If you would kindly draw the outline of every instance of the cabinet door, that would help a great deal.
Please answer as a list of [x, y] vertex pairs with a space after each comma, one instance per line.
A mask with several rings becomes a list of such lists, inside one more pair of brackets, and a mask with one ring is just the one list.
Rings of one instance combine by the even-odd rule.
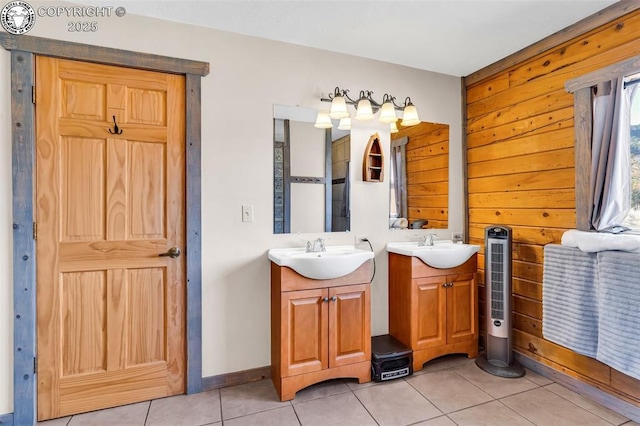
[[370, 284], [364, 284], [329, 288], [329, 367], [337, 367], [364, 361], [369, 361], [371, 357], [370, 305]]
[[445, 276], [440, 277], [422, 278], [413, 280], [411, 303], [412, 330], [411, 335], [412, 347], [417, 350], [430, 348], [440, 346], [446, 344], [446, 299]]
[[473, 273], [446, 277], [454, 285], [448, 288], [447, 301], [447, 339], [448, 343], [454, 343], [470, 341], [476, 339], [477, 335], [477, 326], [476, 293], [477, 291]]
[[281, 297], [281, 337], [282, 341], [281, 354], [281, 372], [284, 377], [325, 369], [328, 367], [328, 350], [327, 346], [328, 336], [328, 289], [315, 289], [302, 291], [282, 292]]

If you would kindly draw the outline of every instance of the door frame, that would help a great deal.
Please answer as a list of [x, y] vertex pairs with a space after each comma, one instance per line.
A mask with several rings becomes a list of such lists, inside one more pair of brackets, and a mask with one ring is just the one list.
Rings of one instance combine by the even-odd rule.
[[37, 385], [36, 376], [36, 268], [34, 231], [35, 113], [32, 88], [35, 83], [35, 56], [39, 55], [176, 74], [185, 75], [185, 106], [186, 248], [186, 390], [188, 394], [202, 392], [202, 324], [201, 287], [202, 277], [201, 246], [201, 78], [209, 73], [209, 63], [37, 37], [0, 33], [0, 45], [11, 53], [11, 92], [13, 243], [14, 350], [14, 407], [13, 424], [32, 424], [36, 422]]

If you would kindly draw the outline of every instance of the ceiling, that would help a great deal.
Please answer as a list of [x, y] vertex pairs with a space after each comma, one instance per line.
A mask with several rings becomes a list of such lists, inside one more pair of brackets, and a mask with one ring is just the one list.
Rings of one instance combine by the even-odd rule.
[[192, 1], [164, 0], [143, 1], [137, 0], [119, 0], [117, 5], [126, 7], [127, 12], [306, 46], [363, 57], [456, 76], [466, 76], [579, 21], [616, 2], [609, 0], [414, 0], [347, 0], [339, 1], [291, 0], [287, 1], [239, 0]]

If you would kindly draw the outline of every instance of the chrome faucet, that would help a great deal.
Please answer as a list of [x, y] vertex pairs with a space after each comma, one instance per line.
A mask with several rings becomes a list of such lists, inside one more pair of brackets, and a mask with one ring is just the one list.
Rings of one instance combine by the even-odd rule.
[[432, 246], [434, 245], [434, 241], [438, 238], [437, 235], [432, 233], [433, 234], [423, 235], [418, 237], [418, 245], [421, 246]]
[[309, 252], [326, 252], [325, 241], [323, 238], [318, 238], [312, 242], [311, 241], [307, 241], [306, 246], [306, 251]]

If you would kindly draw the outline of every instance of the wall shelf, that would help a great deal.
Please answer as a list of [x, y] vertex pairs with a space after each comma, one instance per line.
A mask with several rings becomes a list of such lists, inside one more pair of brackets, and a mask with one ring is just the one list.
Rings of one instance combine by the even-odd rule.
[[372, 182], [382, 182], [384, 179], [384, 156], [378, 133], [376, 133], [370, 136], [364, 155], [363, 162], [363, 181]]

